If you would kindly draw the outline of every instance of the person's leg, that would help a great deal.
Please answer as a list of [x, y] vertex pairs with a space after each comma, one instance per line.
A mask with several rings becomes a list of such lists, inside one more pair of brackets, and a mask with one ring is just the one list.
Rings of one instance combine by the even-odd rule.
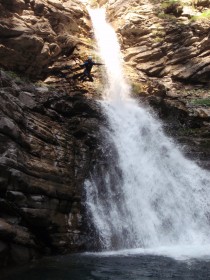
[[84, 81], [85, 81], [85, 80], [88, 75], [87, 70], [85, 70], [82, 74], [79, 80]]
[[89, 81], [93, 82], [93, 78], [91, 74], [89, 72], [88, 75]]

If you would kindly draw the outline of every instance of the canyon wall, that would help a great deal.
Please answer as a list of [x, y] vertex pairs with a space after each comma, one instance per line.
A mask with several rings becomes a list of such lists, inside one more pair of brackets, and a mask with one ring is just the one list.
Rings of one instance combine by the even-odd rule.
[[[0, 2], [0, 13], [1, 17], [0, 30], [0, 79], [1, 111], [0, 132], [1, 141], [0, 210], [0, 266], [25, 263], [42, 255], [78, 251], [83, 250], [89, 245], [87, 223], [83, 204], [85, 195], [83, 184], [96, 157], [97, 145], [97, 134], [100, 129], [99, 120], [102, 114], [93, 99], [88, 99], [84, 94], [88, 91], [64, 79], [61, 70], [66, 65], [69, 73], [82, 62], [81, 58], [86, 58], [82, 50], [92, 48], [91, 43], [87, 35], [89, 32], [87, 12], [83, 4], [78, 1], [46, 1], [10, 0]], [[41, 83], [45, 78], [49, 78], [51, 85]], [[31, 84], [30, 79], [34, 81], [40, 80], [38, 84]], [[79, 54], [72, 55], [76, 50]]]

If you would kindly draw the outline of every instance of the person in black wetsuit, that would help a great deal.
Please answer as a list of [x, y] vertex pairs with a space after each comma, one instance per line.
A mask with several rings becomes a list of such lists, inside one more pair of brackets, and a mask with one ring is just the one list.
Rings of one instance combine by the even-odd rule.
[[79, 77], [80, 75], [79, 80], [84, 81], [85, 81], [87, 77], [89, 80], [89, 81], [93, 82], [93, 78], [91, 74], [91, 72], [93, 65], [104, 65], [101, 63], [97, 63], [93, 61], [91, 56], [81, 65], [80, 66], [86, 69], [84, 71], [83, 73], [79, 75]]

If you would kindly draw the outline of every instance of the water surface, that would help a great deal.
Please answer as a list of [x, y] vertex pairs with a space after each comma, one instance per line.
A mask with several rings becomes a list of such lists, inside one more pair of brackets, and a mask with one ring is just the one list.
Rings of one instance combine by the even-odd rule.
[[153, 255], [102, 255], [80, 254], [76, 254], [72, 255], [62, 256], [43, 259], [40, 261], [29, 266], [17, 269], [12, 271], [8, 274], [1, 277], [1, 280], [154, 280], [158, 279], [162, 280], [166, 279], [191, 280], [205, 280], [210, 279], [210, 259], [197, 259], [177, 260], [169, 257]]

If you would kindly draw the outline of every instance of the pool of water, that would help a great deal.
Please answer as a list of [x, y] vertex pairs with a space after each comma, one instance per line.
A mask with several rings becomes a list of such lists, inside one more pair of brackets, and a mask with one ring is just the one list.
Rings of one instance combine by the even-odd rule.
[[191, 280], [205, 280], [210, 279], [210, 258], [198, 258], [175, 259], [171, 257], [153, 255], [155, 254], [135, 254], [135, 252], [131, 254], [76, 254], [42, 259], [41, 261], [34, 263], [29, 266], [16, 269], [5, 274], [0, 277], [1, 280], [146, 280], [157, 279], [162, 280], [166, 279]]

